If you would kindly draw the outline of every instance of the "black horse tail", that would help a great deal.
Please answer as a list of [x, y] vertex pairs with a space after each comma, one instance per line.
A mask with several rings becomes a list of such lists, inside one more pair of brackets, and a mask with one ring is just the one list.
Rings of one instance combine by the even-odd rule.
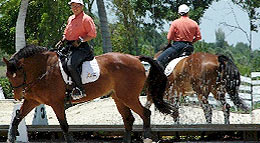
[[233, 102], [237, 107], [242, 109], [243, 110], [247, 111], [249, 110], [247, 106], [245, 104], [240, 98], [238, 94], [240, 83], [241, 83], [240, 78], [240, 73], [237, 67], [231, 59], [230, 59], [226, 56], [222, 55], [218, 55], [218, 60], [220, 63], [220, 72], [222, 77], [220, 77], [220, 83], [222, 80], [225, 84], [225, 87], [227, 92], [230, 96], [230, 97]]
[[164, 73], [163, 69], [159, 64], [158, 62], [154, 60], [150, 57], [144, 56], [139, 56], [139, 60], [142, 61], [148, 62], [151, 66], [150, 69], [149, 74], [146, 81], [146, 85], [148, 89], [148, 92], [152, 98], [153, 102], [155, 106], [161, 113], [168, 114], [172, 114], [172, 109], [171, 105], [163, 100], [163, 97], [164, 95], [167, 82], [167, 78], [165, 74]]

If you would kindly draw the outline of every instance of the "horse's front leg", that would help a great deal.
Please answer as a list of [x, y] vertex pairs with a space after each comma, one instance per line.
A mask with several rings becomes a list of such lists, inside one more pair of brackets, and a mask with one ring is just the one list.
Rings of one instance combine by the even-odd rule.
[[60, 126], [64, 134], [65, 140], [69, 143], [73, 143], [74, 141], [72, 136], [69, 132], [69, 126], [67, 122], [66, 117], [64, 105], [64, 103], [59, 103], [61, 104], [56, 104], [51, 106], [53, 109], [60, 124]]
[[13, 120], [11, 126], [11, 128], [8, 134], [8, 141], [6, 142], [10, 142], [14, 143], [16, 139], [16, 136], [19, 135], [18, 128], [18, 126], [22, 119], [34, 108], [39, 105], [39, 103], [33, 100], [27, 100], [25, 99], [20, 109], [16, 111], [16, 115]]

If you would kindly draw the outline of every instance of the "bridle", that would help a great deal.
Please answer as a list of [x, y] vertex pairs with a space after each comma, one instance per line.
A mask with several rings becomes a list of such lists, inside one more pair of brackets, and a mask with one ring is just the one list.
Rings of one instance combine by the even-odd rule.
[[23, 79], [23, 83], [17, 86], [13, 86], [10, 82], [12, 88], [15, 89], [16, 89], [20, 88], [24, 86], [27, 87], [26, 80], [26, 74], [23, 67], [19, 67], [18, 69], [20, 70], [21, 68], [23, 70], [23, 74], [24, 78]]
[[22, 69], [23, 75], [23, 83], [21, 83], [21, 84], [17, 86], [13, 86], [11, 83], [11, 87], [14, 89], [16, 89], [23, 88], [22, 93], [23, 93], [23, 97], [27, 91], [28, 91], [34, 86], [41, 81], [44, 77], [48, 75], [51, 70], [55, 67], [58, 62], [58, 59], [54, 64], [50, 66], [51, 68], [41, 75], [34, 80], [28, 83], [27, 82], [27, 78], [26, 73], [23, 67], [22, 66], [17, 69]]

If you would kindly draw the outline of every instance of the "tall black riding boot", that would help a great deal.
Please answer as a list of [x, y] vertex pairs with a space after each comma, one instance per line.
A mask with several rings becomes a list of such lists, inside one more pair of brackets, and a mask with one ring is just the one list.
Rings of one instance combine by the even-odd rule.
[[77, 71], [75, 70], [70, 70], [70, 73], [72, 77], [73, 82], [75, 83], [76, 87], [72, 92], [73, 99], [78, 99], [84, 96], [85, 92], [84, 88], [82, 84], [81, 78]]

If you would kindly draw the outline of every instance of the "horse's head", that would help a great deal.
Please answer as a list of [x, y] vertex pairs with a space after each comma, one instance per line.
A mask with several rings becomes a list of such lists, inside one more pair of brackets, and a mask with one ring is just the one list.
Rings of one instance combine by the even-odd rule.
[[[29, 83], [31, 83], [27, 80], [33, 75], [33, 73], [29, 71], [29, 70], [39, 66], [42, 65], [40, 61], [40, 60], [44, 60], [39, 54], [48, 50], [44, 47], [43, 47], [32, 45], [28, 45], [21, 49], [12, 56], [10, 60], [3, 58], [3, 60], [7, 66], [7, 70], [6, 75], [10, 82], [14, 91], [14, 97], [16, 100], [20, 100], [24, 95], [23, 91], [27, 88]], [[39, 68], [33, 71], [39, 72]], [[33, 64], [28, 64], [30, 63], [35, 63]]]
[[14, 98], [17, 100], [21, 100], [23, 96], [22, 90], [23, 90], [22, 86], [23, 86], [25, 78], [23, 66], [23, 59], [22, 59], [18, 61], [13, 58], [8, 61], [7, 59], [3, 58], [3, 60], [5, 63], [7, 67], [6, 75], [11, 84], [13, 88], [14, 94]]

